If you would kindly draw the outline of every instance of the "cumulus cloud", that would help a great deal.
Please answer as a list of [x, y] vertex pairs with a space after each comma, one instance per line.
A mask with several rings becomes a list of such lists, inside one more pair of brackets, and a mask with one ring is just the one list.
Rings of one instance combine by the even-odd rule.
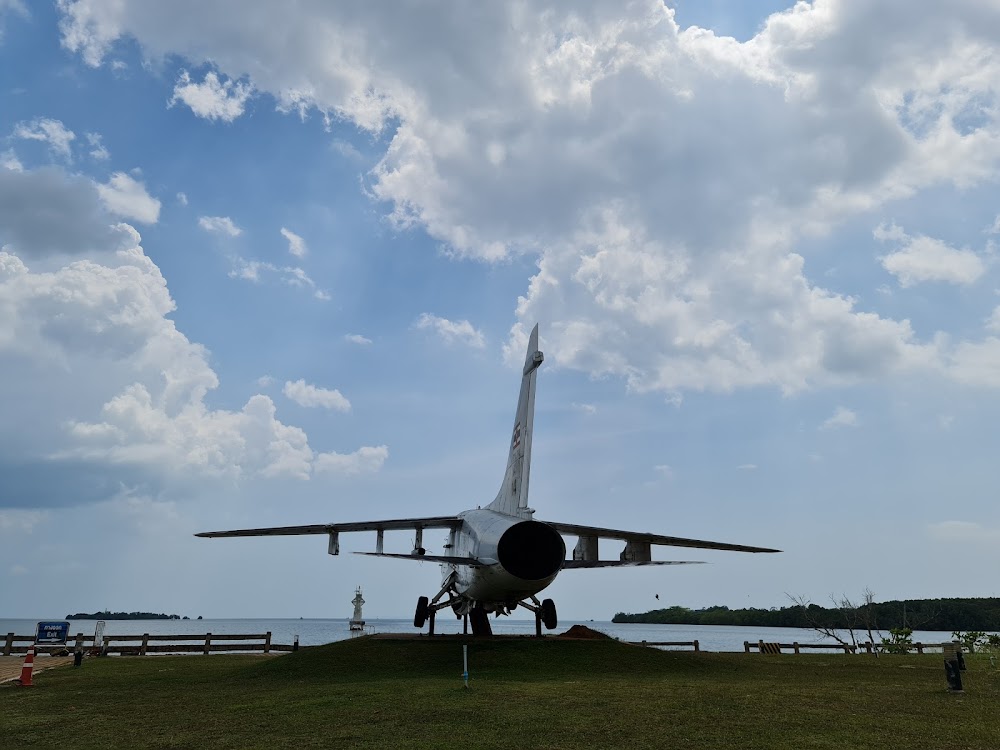
[[342, 412], [348, 412], [351, 408], [350, 402], [336, 389], [332, 390], [308, 384], [302, 379], [295, 381], [286, 381], [283, 390], [285, 396], [301, 406], [308, 407], [320, 407]]
[[209, 71], [201, 83], [193, 83], [188, 72], [184, 70], [180, 74], [168, 106], [173, 106], [179, 102], [188, 106], [196, 116], [211, 120], [220, 120], [230, 123], [243, 114], [246, 102], [255, 91], [250, 83], [238, 82], [231, 80], [220, 80], [216, 73]]
[[447, 344], [461, 343], [476, 348], [485, 348], [485, 341], [481, 332], [473, 327], [468, 320], [453, 321], [424, 312], [413, 325], [420, 330], [434, 330]]
[[881, 241], [893, 241], [899, 244], [899, 249], [881, 257], [882, 266], [890, 273], [897, 277], [901, 286], [909, 287], [921, 282], [936, 281], [965, 285], [973, 283], [985, 273], [986, 267], [982, 259], [973, 251], [955, 249], [940, 240], [922, 235], [911, 237], [894, 225], [888, 227], [881, 225], [874, 231], [874, 236]]
[[37, 118], [31, 121], [18, 123], [15, 127], [12, 134], [14, 138], [39, 141], [47, 144], [50, 150], [67, 161], [71, 159], [71, 143], [76, 137], [72, 131], [65, 127], [61, 121], [48, 118]]
[[0, 245], [26, 260], [59, 254], [79, 254], [117, 248], [120, 242], [131, 242], [131, 236], [114, 222], [108, 214], [94, 183], [82, 177], [68, 174], [60, 169], [47, 167], [35, 170], [0, 170]]
[[[189, 340], [168, 316], [176, 307], [158, 267], [143, 253], [137, 233], [129, 227], [132, 243], [101, 263], [81, 259], [49, 272], [35, 272], [16, 256], [0, 250], [0, 368], [5, 374], [5, 387], [0, 393], [2, 463], [0, 505], [30, 507], [106, 500], [126, 487], [155, 492], [160, 488], [210, 480], [230, 482], [253, 478], [309, 479], [320, 465], [303, 429], [281, 422], [271, 398], [253, 394], [241, 409], [214, 409], [206, 401], [220, 383], [203, 346]], [[350, 460], [372, 471], [382, 464], [363, 451]], [[336, 469], [337, 459], [322, 459], [323, 471]]]
[[842, 406], [838, 406], [833, 415], [824, 421], [821, 426], [821, 429], [826, 430], [847, 427], [856, 427], [859, 423], [858, 416], [854, 411]]
[[303, 238], [287, 229], [283, 227], [279, 231], [285, 238], [289, 244], [288, 250], [290, 254], [298, 258], [304, 258], [308, 251]]
[[371, 339], [359, 334], [348, 334], [344, 336], [344, 340], [350, 343], [365, 346], [370, 345], [373, 343]]
[[315, 466], [316, 473], [324, 472], [349, 476], [353, 475], [378, 472], [388, 457], [389, 451], [385, 445], [375, 447], [363, 447], [350, 454], [342, 454], [334, 452], [321, 453], [316, 457]]
[[226, 235], [230, 237], [236, 237], [242, 234], [243, 230], [234, 223], [229, 217], [213, 216], [201, 216], [198, 220], [199, 227], [208, 232]]
[[111, 177], [107, 184], [97, 184], [98, 193], [109, 211], [125, 218], [147, 224], [155, 224], [158, 220], [161, 205], [160, 201], [150, 196], [146, 190], [145, 185], [127, 174], [120, 172], [116, 172]]
[[[453, 1], [430, 9], [328, 4], [290, 15], [277, 6], [235, 16], [226, 3], [188, 0], [167, 17], [147, 5], [110, 0], [68, 0], [60, 5], [63, 45], [98, 66], [119, 38], [133, 37], [151, 58], [179, 54], [273, 95], [283, 110], [338, 118], [376, 134], [390, 129], [386, 151], [369, 176], [368, 188], [398, 228], [420, 227], [456, 255], [490, 262], [529, 252], [539, 266], [518, 304], [511, 343], [539, 320], [546, 321], [547, 354], [560, 365], [625, 378], [635, 390], [722, 390], [766, 385], [789, 391], [943, 367], [935, 342], [918, 340], [909, 322], [883, 317], [808, 277], [798, 242], [892, 201], [938, 185], [973, 186], [995, 178], [1000, 160], [1000, 114], [993, 82], [1000, 77], [1000, 8], [971, 0], [951, 4], [865, 3], [825, 0], [773, 14], [746, 43], [675, 23], [672, 10], [659, 0], [639, 0], [626, 6], [606, 0], [574, 4], [497, 2], [484, 9]], [[976, 273], [974, 263], [962, 255], [961, 283]], [[196, 28], [182, 21], [197, 14]]]

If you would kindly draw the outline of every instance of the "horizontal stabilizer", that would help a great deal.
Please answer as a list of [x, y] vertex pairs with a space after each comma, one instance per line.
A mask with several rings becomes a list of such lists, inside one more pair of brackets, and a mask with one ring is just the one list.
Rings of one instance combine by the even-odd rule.
[[611, 539], [629, 542], [644, 542], [657, 545], [703, 549], [760, 553], [774, 553], [782, 551], [776, 549], [709, 541], [628, 531], [555, 522], [544, 521], [550, 526], [562, 533], [580, 537], [594, 537], [602, 539]]
[[605, 560], [566, 560], [563, 565], [563, 569], [579, 569], [613, 567], [641, 566], [660, 565], [671, 565], [704, 564], [704, 561], [639, 561]]
[[422, 562], [428, 562], [461, 565], [472, 567], [480, 567], [484, 564], [475, 558], [455, 556], [433, 555], [418, 555], [401, 553], [357, 552], [353, 554], [400, 559]]
[[454, 528], [461, 525], [462, 520], [456, 516], [434, 517], [355, 522], [262, 528], [198, 533], [194, 536], [210, 538], [291, 535], [326, 534], [334, 532], [349, 532], [446, 528]]

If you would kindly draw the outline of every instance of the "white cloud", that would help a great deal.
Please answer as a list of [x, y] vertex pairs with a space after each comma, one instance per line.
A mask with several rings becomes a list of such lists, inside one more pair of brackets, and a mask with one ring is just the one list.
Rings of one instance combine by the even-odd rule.
[[303, 379], [295, 381], [286, 381], [283, 390], [285, 396], [301, 406], [308, 407], [320, 407], [342, 412], [348, 412], [351, 408], [350, 402], [337, 390], [331, 390], [305, 383]]
[[37, 118], [28, 122], [20, 122], [15, 126], [12, 134], [14, 138], [39, 141], [47, 144], [54, 153], [67, 160], [71, 159], [71, 144], [76, 136], [72, 131], [65, 127], [61, 121], [48, 118]]
[[365, 446], [350, 454], [340, 454], [335, 452], [321, 453], [316, 457], [315, 469], [317, 473], [325, 472], [349, 476], [353, 475], [378, 472], [388, 457], [389, 452], [387, 446], [370, 447]]
[[585, 414], [589, 415], [596, 414], [597, 408], [594, 404], [573, 402], [571, 404], [572, 408]]
[[336, 139], [331, 143], [331, 148], [345, 158], [355, 161], [362, 161], [364, 158], [360, 151], [347, 141]]
[[985, 322], [985, 328], [990, 331], [996, 333], [1000, 333], [1000, 306], [996, 306], [990, 316]]
[[92, 159], [99, 161], [104, 161], [110, 159], [110, 154], [108, 150], [102, 143], [102, 135], [95, 133], [86, 133], [85, 137], [91, 148], [89, 154]]
[[359, 345], [365, 346], [370, 345], [373, 343], [371, 339], [359, 334], [348, 334], [343, 337], [345, 341]]
[[820, 429], [826, 430], [845, 427], [857, 427], [859, 423], [857, 413], [842, 406], [838, 406], [833, 415], [824, 421]]
[[13, 151], [8, 149], [0, 153], [0, 168], [11, 171], [22, 172], [24, 168], [16, 155]]
[[97, 184], [98, 193], [109, 211], [125, 218], [148, 224], [155, 224], [158, 220], [161, 205], [160, 201], [150, 196], [147, 192], [144, 184], [122, 172], [115, 172], [106, 184]]
[[994, 544], [1000, 541], [1000, 529], [974, 522], [952, 520], [929, 524], [928, 531], [932, 537], [949, 542], [984, 543]]
[[236, 82], [232, 80], [220, 80], [216, 73], [210, 71], [206, 74], [202, 83], [193, 83], [188, 72], [183, 69], [179, 77], [168, 106], [173, 106], [179, 101], [188, 106], [196, 116], [211, 120], [220, 120], [230, 123], [243, 114], [246, 103], [255, 90], [250, 83]]
[[747, 463], [736, 466], [737, 470], [746, 471], [752, 471], [757, 469], [759, 467], [755, 464], [751, 463]]
[[186, 206], [188, 205], [188, 198], [185, 192], [177, 192], [176, 195], [176, 199], [179, 205]]
[[656, 472], [660, 474], [667, 479], [673, 479], [675, 475], [674, 469], [670, 466], [666, 464], [661, 464], [653, 467]]
[[918, 283], [938, 281], [962, 285], [968, 285], [979, 279], [986, 271], [985, 263], [977, 254], [969, 250], [958, 250], [937, 239], [921, 235], [911, 237], [894, 225], [888, 228], [883, 225], [875, 229], [875, 238], [882, 240], [891, 240], [901, 243], [901, 248], [884, 256], [881, 260], [882, 266], [890, 273], [897, 277], [901, 286], [909, 287]]
[[213, 216], [201, 216], [198, 220], [198, 225], [204, 230], [213, 233], [225, 234], [231, 237], [236, 237], [242, 234], [242, 229], [236, 225], [229, 217]]
[[[809, 277], [798, 243], [891, 202], [939, 186], [969, 187], [995, 180], [1000, 162], [1000, 113], [993, 84], [1000, 76], [996, 7], [981, 3], [933, 4], [825, 2], [804, 3], [772, 16], [744, 43], [697, 28], [680, 29], [670, 8], [658, 0], [639, 0], [624, 7], [610, 0], [580, 2], [570, 13], [556, 3], [492, 3], [487, 10], [457, 2], [428, 7], [315, 5], [293, 15], [276, 6], [236, 15], [227, 3], [206, 1], [169, 17], [119, 0], [69, 0], [61, 5], [63, 45], [97, 66], [119, 38], [134, 38], [150, 59], [180, 54], [275, 96], [282, 110], [304, 114], [311, 110], [385, 136], [390, 143], [369, 177], [370, 194], [388, 205], [395, 226], [421, 228], [458, 256], [494, 261], [525, 252], [536, 257], [538, 269], [518, 304], [510, 343], [544, 320], [548, 355], [559, 365], [625, 378], [636, 391], [727, 390], [764, 385], [788, 392], [943, 367], [935, 340], [919, 340], [909, 322], [880, 316]], [[975, 275], [975, 263], [962, 257], [961, 281]]]
[[15, 533], [31, 533], [36, 526], [48, 520], [50, 514], [46, 511], [14, 509], [0, 509], [0, 533], [8, 532]]
[[257, 386], [261, 388], [266, 388], [272, 385], [275, 381], [274, 377], [265, 375], [258, 378], [256, 382]]
[[423, 330], [434, 330], [447, 344], [460, 343], [476, 348], [485, 348], [485, 341], [481, 332], [474, 328], [468, 320], [453, 321], [427, 313], [423, 313], [414, 324], [416, 328]]
[[298, 258], [304, 258], [308, 251], [303, 238], [287, 229], [283, 227], [279, 231], [285, 238], [289, 244], [288, 250], [290, 254]]
[[[138, 234], [130, 229], [134, 244], [99, 263], [83, 259], [46, 272], [34, 272], [15, 256], [0, 250], [0, 365], [8, 387], [0, 391], [0, 443], [17, 445], [24, 456], [3, 455], [0, 473], [8, 483], [19, 475], [23, 480], [13, 491], [6, 489], [0, 506], [13, 499], [36, 504], [86, 502], [110, 497], [124, 486], [141, 488], [180, 487], [196, 481], [281, 477], [307, 480], [319, 465], [303, 429], [280, 422], [271, 398], [257, 393], [239, 410], [211, 409], [205, 399], [220, 384], [203, 347], [187, 339], [168, 316], [176, 309], [159, 268], [141, 251]], [[322, 462], [328, 471], [331, 458]]]

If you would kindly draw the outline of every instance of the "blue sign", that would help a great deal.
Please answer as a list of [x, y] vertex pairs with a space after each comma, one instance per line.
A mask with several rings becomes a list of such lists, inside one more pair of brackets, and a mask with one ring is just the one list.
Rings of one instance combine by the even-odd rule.
[[65, 644], [67, 640], [69, 631], [69, 622], [40, 622], [37, 624], [36, 643], [41, 644]]

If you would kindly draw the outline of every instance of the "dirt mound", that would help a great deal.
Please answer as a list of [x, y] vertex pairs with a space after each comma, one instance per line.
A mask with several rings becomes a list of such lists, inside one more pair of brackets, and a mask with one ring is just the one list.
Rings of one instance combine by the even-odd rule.
[[555, 637], [573, 639], [611, 639], [611, 636], [582, 625], [573, 625], [564, 633], [560, 634]]

